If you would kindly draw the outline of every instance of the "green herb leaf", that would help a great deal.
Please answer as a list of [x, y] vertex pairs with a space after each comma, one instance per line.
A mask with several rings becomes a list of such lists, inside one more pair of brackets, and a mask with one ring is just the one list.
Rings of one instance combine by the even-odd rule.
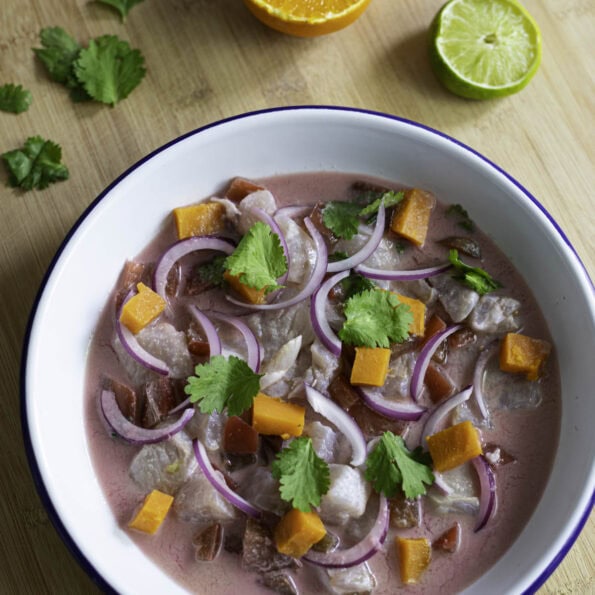
[[219, 255], [214, 257], [211, 261], [201, 265], [196, 269], [196, 273], [202, 282], [218, 287], [222, 285], [224, 280], [226, 257], [222, 255]]
[[357, 233], [359, 224], [359, 218], [361, 206], [350, 202], [338, 201], [329, 201], [322, 211], [322, 217], [324, 225], [337, 237], [349, 240]]
[[32, 100], [31, 92], [25, 89], [20, 85], [9, 84], [0, 86], [0, 110], [2, 111], [14, 113], [21, 113], [27, 110], [31, 104]]
[[75, 73], [78, 79], [83, 85], [85, 90], [93, 99], [113, 106], [119, 101], [127, 97], [134, 88], [140, 83], [146, 72], [144, 65], [144, 58], [139, 50], [131, 49], [128, 43], [113, 35], [105, 35], [89, 41], [89, 47], [80, 50], [79, 54], [74, 66]]
[[43, 189], [53, 182], [68, 179], [69, 175], [67, 167], [61, 163], [62, 153], [60, 146], [52, 141], [45, 140], [39, 136], [27, 138], [23, 148], [7, 152], [1, 155], [9, 171], [9, 184], [14, 187], [19, 187], [25, 190], [30, 190], [34, 188]]
[[234, 251], [226, 260], [227, 271], [234, 276], [239, 276], [241, 283], [258, 290], [265, 289], [267, 294], [280, 287], [277, 283], [277, 279], [287, 271], [287, 262], [278, 235], [272, 231], [271, 227], [260, 221], [254, 224], [243, 237]]
[[368, 217], [372, 216], [374, 219], [380, 207], [380, 205], [384, 200], [384, 205], [386, 209], [391, 208], [403, 200], [404, 196], [404, 192], [400, 191], [399, 192], [389, 191], [384, 193], [369, 204], [360, 211], [360, 217]]
[[45, 66], [51, 79], [55, 81], [63, 84], [72, 89], [81, 86], [74, 73], [74, 63], [82, 47], [68, 34], [60, 27], [43, 28], [40, 33], [40, 40], [43, 48], [34, 48], [33, 51]]
[[282, 499], [291, 503], [293, 507], [305, 512], [309, 512], [311, 506], [318, 506], [323, 495], [327, 493], [330, 485], [330, 474], [328, 464], [317, 455], [313, 447], [311, 437], [300, 437], [295, 439], [279, 453], [272, 465], [272, 476], [280, 481], [280, 494]]
[[346, 301], [355, 295], [366, 291], [373, 290], [378, 288], [374, 282], [360, 274], [352, 272], [349, 276], [342, 280], [341, 283], [344, 293], [344, 299]]
[[483, 295], [499, 288], [502, 287], [501, 283], [491, 277], [484, 269], [477, 267], [472, 267], [462, 262], [459, 257], [456, 249], [449, 250], [449, 259], [451, 263], [455, 268], [457, 272], [453, 277], [461, 281], [479, 294]]
[[346, 303], [344, 312], [347, 319], [339, 333], [339, 337], [343, 342], [357, 346], [389, 348], [391, 342], [403, 342], [409, 335], [409, 327], [413, 320], [409, 306], [401, 303], [396, 295], [390, 292], [377, 289], [372, 289], [353, 295]]
[[208, 363], [196, 365], [195, 375], [188, 378], [185, 391], [190, 397], [190, 401], [194, 403], [198, 402], [201, 413], [223, 412], [226, 407], [229, 415], [239, 415], [251, 407], [254, 398], [259, 390], [261, 374], [255, 374], [245, 361], [235, 356], [226, 357], [219, 355], [211, 358]]
[[459, 204], [454, 204], [449, 206], [446, 211], [446, 215], [457, 216], [460, 218], [458, 225], [464, 229], [470, 232], [474, 231], [475, 226], [467, 211]]
[[382, 493], [389, 498], [395, 496], [400, 488], [404, 493], [406, 498], [413, 499], [426, 493], [426, 488], [424, 484], [431, 485], [434, 481], [434, 476], [431, 469], [431, 459], [429, 453], [424, 453], [420, 447], [411, 452], [406, 447], [402, 437], [386, 431], [367, 458], [365, 476], [377, 492]]
[[135, 5], [143, 1], [144, 0], [95, 0], [98, 2], [109, 6], [113, 8], [119, 12], [122, 22], [124, 23], [129, 12]]
[[348, 258], [348, 254], [342, 251], [337, 251], [330, 254], [329, 253], [328, 260], [330, 262], [335, 262], [343, 260], [347, 258]]

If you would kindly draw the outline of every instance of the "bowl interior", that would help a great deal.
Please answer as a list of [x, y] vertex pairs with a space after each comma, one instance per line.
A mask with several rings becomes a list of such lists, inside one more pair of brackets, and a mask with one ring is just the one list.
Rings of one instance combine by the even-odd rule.
[[110, 186], [81, 218], [55, 260], [40, 293], [32, 319], [24, 360], [23, 389], [26, 433], [34, 456], [33, 466], [70, 540], [95, 571], [119, 592], [180, 592], [180, 588], [151, 563], [118, 527], [95, 476], [88, 451], [83, 420], [83, 394], [86, 353], [94, 326], [125, 259], [135, 256], [163, 224], [172, 208], [218, 192], [235, 175], [253, 178], [285, 173], [330, 170], [369, 174], [432, 190], [444, 201], [462, 204], [484, 231], [494, 239], [527, 279], [548, 321], [557, 350], [562, 376], [563, 404], [560, 444], [549, 485], [531, 521], [507, 553], [490, 571], [465, 592], [472, 594], [523, 592], [547, 576], [560, 553], [569, 547], [590, 510], [595, 483], [595, 436], [588, 423], [595, 418], [593, 354], [595, 350], [595, 304], [592, 285], [568, 241], [540, 205], [518, 183], [474, 151], [441, 134], [414, 123], [379, 114], [335, 108], [292, 108], [250, 114], [208, 126], [173, 142], [143, 160]]

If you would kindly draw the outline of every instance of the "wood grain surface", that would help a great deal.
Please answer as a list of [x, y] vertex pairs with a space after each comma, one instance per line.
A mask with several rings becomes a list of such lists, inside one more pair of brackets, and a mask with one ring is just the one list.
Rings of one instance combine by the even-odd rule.
[[[490, 102], [471, 102], [452, 96], [437, 83], [428, 64], [425, 32], [443, 0], [375, 0], [355, 25], [329, 36], [315, 39], [291, 38], [267, 29], [252, 17], [240, 0], [146, 0], [132, 10], [125, 24], [107, 7], [85, 0], [0, 0], [0, 83], [20, 83], [34, 93], [30, 111], [19, 115], [0, 113], [0, 153], [19, 147], [27, 137], [38, 134], [60, 143], [72, 177], [43, 191], [23, 193], [6, 187], [7, 173], [0, 167], [0, 498], [0, 593], [92, 593], [98, 591], [61, 541], [43, 509], [28, 468], [21, 434], [19, 404], [19, 361], [29, 312], [48, 264], [73, 223], [106, 185], [147, 153], [179, 135], [209, 122], [251, 110], [299, 104], [330, 104], [378, 110], [412, 119], [455, 136], [504, 168], [542, 202], [572, 241], [592, 278], [595, 272], [594, 230], [595, 88], [595, 3], [591, 0], [525, 0], [525, 4], [542, 29], [544, 43], [543, 62], [532, 84], [515, 96]], [[48, 26], [61, 26], [85, 45], [91, 37], [114, 32], [144, 53], [148, 72], [140, 86], [114, 109], [95, 103], [73, 104], [64, 88], [50, 81], [30, 49], [39, 45], [39, 30]], [[592, 516], [573, 549], [539, 592], [545, 594], [595, 593], [595, 524]]]

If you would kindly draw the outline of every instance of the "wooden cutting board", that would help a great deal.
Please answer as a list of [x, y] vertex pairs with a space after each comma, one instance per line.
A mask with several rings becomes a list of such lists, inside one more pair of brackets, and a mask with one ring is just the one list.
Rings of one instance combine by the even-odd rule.
[[[544, 43], [543, 65], [530, 86], [515, 97], [480, 103], [458, 99], [442, 89], [429, 69], [425, 33], [442, 0], [374, 0], [362, 18], [348, 29], [320, 39], [294, 39], [267, 29], [251, 16], [240, 0], [146, 0], [133, 9], [124, 25], [109, 8], [84, 0], [2, 0], [0, 11], [0, 83], [20, 83], [32, 91], [34, 99], [29, 112], [19, 115], [0, 113], [0, 153], [21, 146], [27, 137], [38, 134], [60, 143], [72, 177], [43, 191], [22, 194], [5, 186], [6, 173], [0, 168], [0, 379], [0, 458], [3, 475], [0, 487], [0, 593], [90, 593], [98, 591], [62, 543], [42, 507], [27, 466], [19, 424], [19, 358], [29, 312], [46, 267], [71, 226], [100, 191], [138, 159], [173, 138], [209, 122], [251, 110], [299, 104], [331, 104], [377, 110], [415, 120], [458, 138], [501, 166], [533, 193], [559, 222], [593, 277], [595, 271], [594, 244], [595, 132], [594, 128], [595, 4], [590, 0], [526, 0], [525, 4], [542, 28]], [[39, 45], [38, 32], [46, 26], [62, 26], [82, 43], [101, 34], [117, 34], [141, 50], [146, 59], [147, 77], [129, 97], [112, 109], [95, 103], [72, 104], [65, 89], [49, 80], [30, 49]], [[542, 594], [595, 593], [595, 527], [593, 515], [564, 562], [540, 590]]]

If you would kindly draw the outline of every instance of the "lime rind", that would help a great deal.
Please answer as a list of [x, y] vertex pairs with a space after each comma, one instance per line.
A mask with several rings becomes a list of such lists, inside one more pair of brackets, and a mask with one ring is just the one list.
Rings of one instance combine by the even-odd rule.
[[541, 36], [538, 26], [526, 10], [515, 0], [450, 0], [437, 14], [430, 29], [430, 50], [432, 67], [440, 81], [454, 94], [473, 99], [485, 99], [509, 95], [519, 91], [527, 85], [537, 70], [541, 59]]

